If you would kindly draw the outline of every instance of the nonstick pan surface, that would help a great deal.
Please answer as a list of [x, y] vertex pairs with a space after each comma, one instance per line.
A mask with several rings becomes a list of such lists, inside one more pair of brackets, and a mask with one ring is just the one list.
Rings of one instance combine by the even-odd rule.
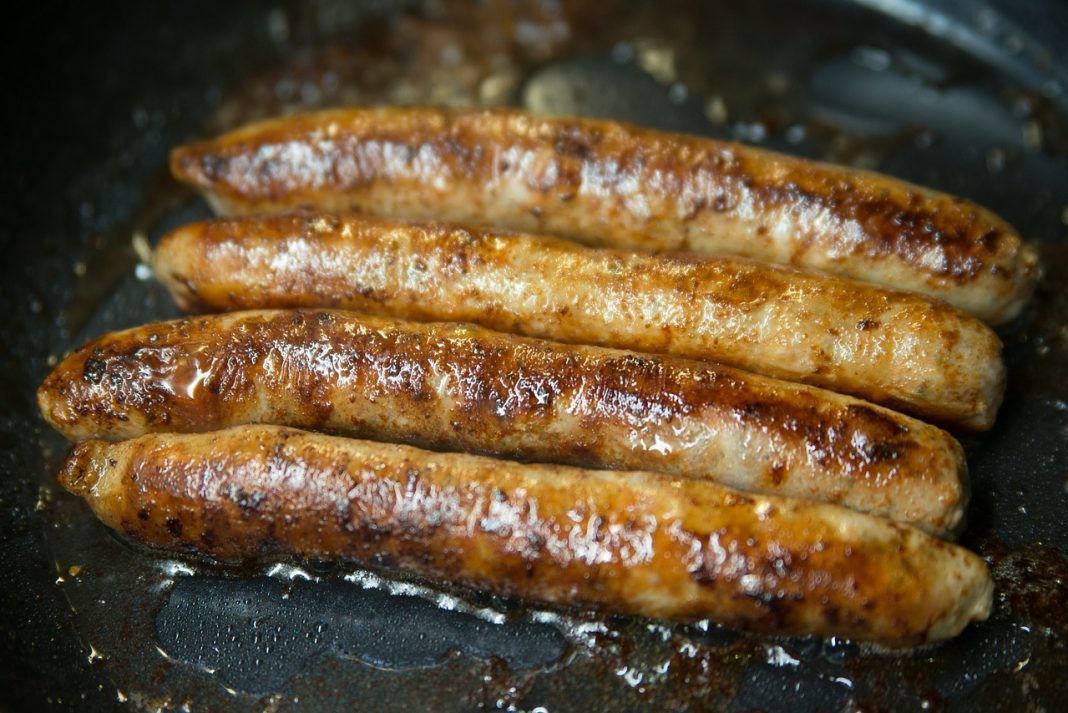
[[[26, 8], [27, 18], [5, 25], [10, 127], [2, 177], [6, 202], [0, 320], [5, 338], [0, 388], [0, 705], [11, 710], [539, 710], [1057, 710], [1068, 693], [1068, 244], [1068, 128], [1063, 6], [1034, 4], [1008, 19], [997, 5], [968, 2], [679, 2], [345, 3], [321, 0], [307, 3], [128, 3]], [[1002, 332], [1010, 373], [1008, 397], [992, 433], [965, 437], [974, 490], [964, 544], [988, 558], [998, 586], [994, 616], [941, 647], [890, 656], [845, 642], [746, 636], [715, 627], [532, 609], [475, 593], [448, 591], [358, 568], [311, 562], [264, 562], [238, 572], [146, 551], [107, 532], [80, 502], [55, 485], [54, 472], [69, 446], [39, 420], [32, 394], [66, 350], [102, 332], [179, 314], [143, 263], [143, 248], [175, 224], [209, 215], [205, 206], [165, 175], [168, 148], [264, 116], [320, 106], [378, 104], [519, 105], [536, 111], [613, 117], [667, 129], [737, 139], [792, 153], [878, 170], [972, 198], [992, 208], [1040, 245], [1047, 271], [1032, 308]]]

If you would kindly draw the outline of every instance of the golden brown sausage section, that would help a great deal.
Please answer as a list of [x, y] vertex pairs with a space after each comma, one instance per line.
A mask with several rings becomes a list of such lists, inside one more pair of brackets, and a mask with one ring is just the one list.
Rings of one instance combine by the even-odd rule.
[[520, 338], [462, 325], [409, 323], [332, 311], [265, 311], [223, 314], [150, 325], [107, 335], [76, 350], [45, 381], [38, 394], [41, 410], [50, 423], [72, 440], [128, 438], [152, 431], [205, 431], [243, 423], [270, 423], [336, 431], [383, 440], [399, 440], [443, 449], [501, 453], [529, 459], [610, 468], [652, 470], [719, 481], [742, 489], [830, 501], [900, 520], [941, 535], [952, 534], [961, 523], [969, 492], [960, 444], [940, 429], [850, 397], [694, 361]]
[[969, 621], [986, 619], [991, 605], [992, 583], [983, 560], [959, 547], [933, 539], [915, 529], [829, 505], [738, 493], [705, 481], [680, 480], [652, 473], [591, 471], [559, 466], [516, 464], [478, 456], [433, 453], [400, 446], [350, 440], [274, 427], [250, 426], [201, 435], [150, 435], [115, 445], [93, 440], [77, 446], [60, 473], [61, 484], [87, 501], [102, 522], [152, 546], [197, 551], [228, 561], [285, 553], [314, 558], [336, 558], [383, 566], [537, 602], [680, 620], [709, 618], [729, 626], [770, 633], [834, 635], [899, 647], [954, 637]]
[[217, 209], [231, 214], [314, 206], [329, 210], [355, 209], [383, 216], [441, 219], [557, 234], [593, 244], [654, 251], [687, 250], [716, 255], [734, 255], [811, 268], [938, 297], [995, 324], [1018, 315], [1038, 276], [1037, 254], [1000, 218], [973, 203], [881, 175], [789, 157], [736, 144], [654, 131], [609, 121], [540, 117], [513, 110], [467, 111], [415, 108], [331, 110], [254, 124], [212, 141], [178, 148], [170, 156], [173, 175], [203, 191]]
[[215, 310], [278, 307], [337, 307], [407, 319], [473, 322], [493, 329], [571, 343], [594, 344], [714, 361], [783, 379], [813, 384], [887, 405], [935, 421], [976, 429], [991, 427], [1005, 386], [1000, 341], [984, 323], [943, 303], [910, 293], [891, 291], [857, 282], [734, 258], [639, 254], [587, 248], [565, 241], [484, 229], [374, 219], [363, 216], [314, 213], [213, 220], [180, 227], [164, 238], [156, 251], [155, 271], [184, 309]]

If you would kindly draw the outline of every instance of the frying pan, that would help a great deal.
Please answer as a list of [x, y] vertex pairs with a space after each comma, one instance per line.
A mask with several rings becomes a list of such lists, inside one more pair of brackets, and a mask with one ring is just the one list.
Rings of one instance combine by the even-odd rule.
[[[3, 174], [5, 263], [0, 298], [4, 343], [0, 378], [0, 705], [10, 710], [330, 710], [334, 709], [711, 710], [1056, 710], [1068, 694], [1068, 368], [1068, 99], [1067, 12], [1063, 5], [898, 0], [750, 2], [396, 3], [197, 2], [85, 4], [61, 8], [35, 2], [21, 21], [5, 23], [10, 126]], [[992, 433], [966, 437], [974, 496], [964, 543], [990, 561], [998, 586], [994, 616], [941, 647], [891, 656], [846, 642], [745, 636], [704, 623], [687, 626], [577, 612], [539, 611], [476, 593], [444, 590], [353, 567], [312, 562], [261, 562], [238, 572], [144, 551], [110, 534], [53, 481], [67, 445], [37, 417], [32, 392], [58, 356], [90, 335], [178, 314], [140, 261], [136, 248], [176, 224], [207, 215], [204, 205], [169, 181], [163, 168], [169, 147], [260, 116], [335, 103], [511, 103], [546, 112], [589, 114], [756, 143], [798, 154], [874, 168], [983, 202], [1039, 243], [1048, 270], [1031, 309], [1002, 332], [1011, 376], [1006, 404]]]

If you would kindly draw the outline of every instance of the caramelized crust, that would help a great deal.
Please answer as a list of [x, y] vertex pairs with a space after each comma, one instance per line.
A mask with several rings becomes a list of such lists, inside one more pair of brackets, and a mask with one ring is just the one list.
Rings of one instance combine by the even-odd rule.
[[274, 423], [454, 450], [498, 453], [528, 459], [597, 467], [660, 471], [680, 476], [715, 480], [741, 489], [829, 501], [903, 521], [943, 536], [959, 528], [968, 496], [965, 464], [959, 443], [940, 429], [853, 398], [704, 363], [594, 347], [572, 346], [505, 335], [472, 326], [409, 323], [334, 311], [262, 311], [225, 314], [153, 324], [105, 336], [78, 349], [59, 365], [37, 392], [41, 411], [52, 425], [73, 440], [129, 438], [153, 431], [206, 431], [244, 423]]
[[420, 108], [340, 109], [257, 123], [208, 142], [177, 148], [170, 157], [173, 175], [203, 191], [216, 209], [225, 213], [264, 212], [310, 205], [329, 210], [353, 209], [390, 217], [435, 218], [556, 234], [593, 244], [651, 251], [687, 250], [716, 255], [735, 255], [816, 269], [938, 297], [995, 324], [1012, 319], [1028, 299], [1038, 275], [1037, 255], [1005, 221], [973, 203], [881, 175], [784, 156], [736, 144], [654, 131], [609, 121], [539, 117], [514, 110], [466, 111]]
[[546, 465], [524, 465], [477, 456], [427, 452], [403, 446], [357, 441], [268, 426], [249, 426], [200, 435], [149, 435], [115, 445], [93, 440], [77, 446], [60, 473], [61, 484], [84, 498], [104, 524], [155, 547], [196, 551], [230, 561], [280, 554], [353, 560], [537, 602], [678, 620], [712, 619], [725, 625], [768, 633], [838, 635], [898, 648], [954, 637], [968, 622], [988, 617], [993, 584], [983, 560], [960, 547], [931, 538], [915, 529], [829, 505], [739, 493], [705, 481], [682, 480], [648, 472], [607, 472]]
[[180, 227], [164, 238], [155, 255], [155, 271], [183, 308], [208, 311], [272, 307], [336, 307], [414, 320], [473, 322], [489, 328], [571, 343], [594, 344], [714, 361], [783, 379], [813, 384], [887, 405], [935, 421], [979, 430], [991, 427], [1005, 386], [1000, 340], [984, 323], [939, 301], [844, 279], [732, 258], [640, 254], [587, 248], [566, 241], [484, 229], [375, 219], [363, 216], [306, 213], [213, 220]]

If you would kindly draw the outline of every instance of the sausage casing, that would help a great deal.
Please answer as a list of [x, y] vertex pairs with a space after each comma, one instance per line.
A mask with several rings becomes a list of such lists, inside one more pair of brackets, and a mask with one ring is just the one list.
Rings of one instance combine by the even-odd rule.
[[515, 110], [471, 111], [413, 108], [335, 110], [256, 123], [208, 142], [176, 148], [171, 155], [172, 174], [202, 191], [217, 210], [227, 213], [250, 213], [313, 206], [329, 210], [355, 209], [389, 217], [434, 218], [555, 234], [593, 244], [654, 251], [685, 250], [718, 255], [734, 255], [810, 268], [935, 296], [995, 324], [1016, 316], [1031, 293], [1038, 275], [1037, 254], [1000, 218], [973, 203], [877, 174], [817, 163], [730, 143], [648, 130], [616, 122], [534, 116]]
[[960, 444], [941, 429], [849, 397], [700, 362], [514, 337], [471, 326], [410, 323], [333, 311], [234, 312], [149, 325], [107, 335], [76, 350], [61, 363], [38, 390], [38, 401], [47, 420], [72, 440], [129, 438], [151, 431], [205, 431], [245, 423], [274, 423], [447, 449], [507, 454], [526, 459], [630, 470], [655, 470], [682, 476], [712, 479], [738, 488], [834, 502], [913, 524], [937, 535], [952, 534], [961, 523], [968, 496], [966, 469]]
[[155, 272], [185, 309], [218, 310], [276, 307], [338, 307], [405, 319], [471, 322], [497, 330], [579, 344], [595, 344], [709, 360], [792, 381], [799, 381], [858, 396], [938, 422], [980, 430], [992, 426], [1005, 387], [1000, 339], [982, 322], [945, 304], [911, 293], [888, 290], [853, 281], [735, 258], [640, 254], [587, 248], [567, 241], [483, 229], [372, 219], [364, 216], [315, 213], [260, 216], [193, 223], [170, 232], [155, 251]]
[[679, 620], [710, 619], [730, 626], [778, 634], [836, 635], [894, 646], [910, 646], [955, 636], [969, 621], [987, 618], [993, 587], [984, 561], [962, 548], [934, 539], [912, 528], [826, 504], [738, 493], [712, 483], [641, 472], [595, 471], [539, 464], [524, 465], [473, 455], [428, 452], [403, 446], [352, 440], [270, 426], [246, 426], [207, 434], [154, 434], [115, 444], [91, 440], [76, 447], [60, 473], [61, 484], [84, 498], [104, 524], [153, 546], [198, 551], [230, 562], [282, 553], [312, 558], [338, 558], [387, 567], [533, 601]]

